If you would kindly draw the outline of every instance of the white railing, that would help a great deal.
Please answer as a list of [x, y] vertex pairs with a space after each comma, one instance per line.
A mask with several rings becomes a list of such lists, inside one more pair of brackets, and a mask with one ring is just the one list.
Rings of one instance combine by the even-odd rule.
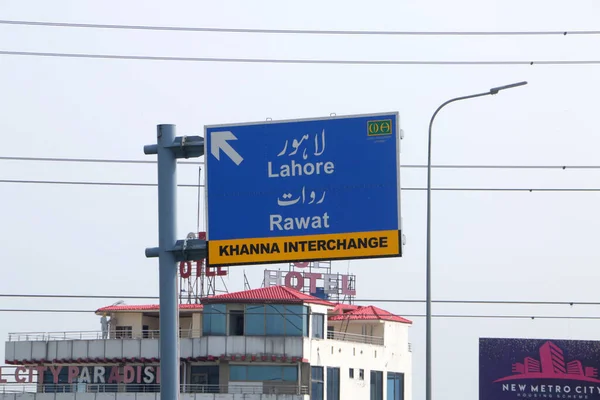
[[[8, 334], [8, 342], [29, 341], [50, 341], [73, 340], [130, 339], [158, 339], [160, 335], [158, 330], [141, 330], [139, 331], [112, 331], [105, 333], [98, 331], [76, 331], [54, 332], [14, 332]], [[383, 345], [384, 341], [383, 337], [364, 335], [337, 331], [331, 332], [326, 333], [328, 339], [376, 345]], [[180, 338], [196, 338], [201, 337], [201, 329], [180, 329]]]
[[361, 343], [383, 346], [384, 342], [383, 337], [363, 335], [359, 334], [348, 333], [339, 331], [330, 331], [326, 334], [328, 339]]
[[[274, 394], [303, 395], [309, 393], [308, 387], [269, 381], [270, 382], [261, 382], [263, 386], [230, 384], [218, 385], [182, 384], [180, 387], [180, 393], [204, 393], [227, 394], [231, 393], [240, 394]], [[125, 387], [118, 384], [91, 384], [83, 383], [61, 384], [53, 384], [51, 383], [39, 384], [5, 383], [0, 385], [0, 393], [71, 393], [75, 392], [96, 393], [115, 393], [126, 392]], [[134, 390], [129, 389], [127, 393], [153, 393], [160, 392], [160, 384], [138, 384], [132, 383], [125, 386], [135, 388]]]
[[[70, 340], [90, 340], [113, 339], [142, 339], [146, 338], [153, 339], [158, 339], [160, 336], [159, 330], [118, 331], [114, 330], [109, 332], [95, 331], [76, 331], [54, 332], [12, 332], [8, 334], [8, 341], [12, 342], [19, 341], [47, 341]], [[186, 338], [201, 337], [201, 329], [180, 329], [180, 337]]]

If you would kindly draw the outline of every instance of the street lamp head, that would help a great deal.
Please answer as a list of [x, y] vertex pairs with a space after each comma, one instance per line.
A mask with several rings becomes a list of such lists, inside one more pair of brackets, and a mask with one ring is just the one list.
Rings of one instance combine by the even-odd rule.
[[499, 91], [512, 88], [526, 85], [529, 82], [524, 81], [522, 82], [520, 82], [512, 84], [501, 86], [490, 89], [490, 94], [494, 95], [498, 93]]

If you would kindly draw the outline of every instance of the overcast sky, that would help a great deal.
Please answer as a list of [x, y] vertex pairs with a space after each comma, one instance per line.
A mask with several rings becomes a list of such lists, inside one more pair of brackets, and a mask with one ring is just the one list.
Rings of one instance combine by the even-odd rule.
[[[426, 164], [427, 127], [434, 108], [449, 98], [488, 90], [492, 86], [527, 80], [528, 86], [449, 106], [437, 117], [434, 133], [433, 164], [516, 165], [600, 165], [597, 109], [600, 80], [597, 65], [406, 66], [260, 64], [56, 58], [0, 55], [1, 156], [101, 158], [151, 160], [143, 154], [143, 145], [154, 143], [157, 123], [176, 123], [178, 135], [202, 134], [203, 125], [376, 112], [399, 111], [404, 135], [401, 158], [402, 164]], [[433, 193], [433, 291], [435, 299], [485, 300], [597, 301], [600, 274], [597, 238], [599, 193], [439, 191]], [[157, 245], [157, 188], [0, 183], [1, 293], [31, 294], [158, 295], [157, 259], [145, 259], [143, 249]], [[517, 0], [491, 1], [226, 1], [217, 2], [137, 0], [93, 2], [4, 0], [0, 4], [0, 19], [38, 21], [194, 27], [430, 31], [476, 31], [597, 30], [600, 6], [596, 1]], [[390, 60], [600, 60], [598, 36], [352, 36], [278, 35], [85, 29], [0, 25], [0, 50], [17, 51], [162, 56], [242, 58]], [[596, 339], [600, 322], [593, 320], [447, 318], [433, 320], [434, 397], [460, 393], [462, 399], [477, 400], [478, 337], [520, 337]], [[359, 299], [425, 299], [425, 192], [403, 191], [402, 211], [407, 242], [403, 259], [351, 261]], [[599, 188], [600, 171], [576, 170], [434, 170], [434, 187], [537, 188]], [[0, 161], [0, 179], [124, 182], [156, 182], [156, 165], [67, 163]], [[0, 312], [0, 338], [14, 331], [100, 330], [99, 318], [90, 314]], [[596, 316], [600, 309], [592, 306], [434, 305], [435, 314]], [[45, 300], [0, 298], [0, 308], [38, 308], [95, 309], [113, 300]], [[424, 399], [424, 319], [416, 317], [411, 331], [414, 353], [414, 400]], [[197, 226], [197, 190], [183, 187], [178, 191], [178, 235], [182, 238]], [[229, 290], [243, 290], [242, 270], [246, 271], [253, 287], [260, 287], [264, 266], [235, 267], [226, 281]], [[402, 169], [403, 187], [424, 187], [426, 175], [423, 169]], [[381, 307], [400, 314], [422, 314], [426, 308], [419, 304], [376, 303]], [[179, 182], [197, 184], [198, 166], [179, 166]], [[334, 263], [340, 272], [347, 270], [348, 262]]]

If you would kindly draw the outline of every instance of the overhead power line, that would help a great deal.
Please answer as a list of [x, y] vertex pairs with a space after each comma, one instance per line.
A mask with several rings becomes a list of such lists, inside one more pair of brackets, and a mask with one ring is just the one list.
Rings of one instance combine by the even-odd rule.
[[[476, 192], [600, 192], [600, 188], [490, 188], [483, 187], [479, 188], [475, 187], [439, 187], [430, 189], [433, 191], [453, 191]], [[24, 180], [0, 179], [0, 183], [17, 184], [45, 184], [87, 186], [112, 186], [135, 187], [157, 187], [156, 183], [119, 182], [83, 181], [68, 181], [46, 180]], [[402, 187], [401, 191], [426, 191], [427, 189], [423, 187]], [[205, 187], [205, 184], [177, 184], [178, 187], [191, 188]]]
[[[600, 306], [600, 301], [595, 302], [583, 301], [544, 301], [522, 300], [433, 300], [432, 303], [451, 304], [503, 304], [526, 305], [567, 305], [572, 306], [576, 305], [595, 306]], [[156, 300], [160, 298], [158, 296], [122, 295], [89, 295], [67, 294], [12, 294], [0, 293], [0, 298], [57, 298], [94, 299], [134, 299], [143, 300], [147, 299]], [[427, 300], [415, 299], [367, 299], [356, 298], [352, 300], [356, 302], [381, 303], [425, 303]]]
[[[129, 164], [156, 164], [158, 161], [150, 160], [142, 160], [120, 159], [104, 159], [82, 158], [69, 158], [47, 157], [28, 157], [6, 156], [0, 156], [0, 160], [5, 161], [28, 161], [51, 162], [68, 162], [91, 163], [106, 163]], [[203, 164], [203, 162], [184, 162], [178, 161], [178, 163], [191, 164]]]
[[[530, 315], [494, 315], [490, 314], [486, 315], [468, 314], [433, 314], [432, 317], [439, 318], [471, 318], [494, 319], [565, 319], [574, 320], [578, 319], [583, 320], [599, 320], [600, 316], [568, 316]], [[0, 312], [21, 312], [44, 313], [95, 313], [97, 310], [69, 309], [19, 309], [1, 308]], [[408, 318], [418, 318], [425, 317], [425, 314], [389, 314], [393, 316]], [[266, 314], [281, 315], [280, 313], [274, 312], [272, 313], [266, 312]], [[371, 316], [379, 317], [379, 314], [374, 314]], [[369, 316], [369, 314], [360, 314], [363, 316]]]
[[[61, 181], [53, 180], [49, 181], [41, 180], [20, 180], [4, 179], [0, 179], [0, 183], [27, 184], [43, 184], [66, 185], [79, 185], [102, 186], [117, 186], [140, 187], [154, 187], [158, 185], [155, 183], [142, 183], [120, 182], [104, 182], [82, 181]], [[191, 185], [179, 184], [176, 186], [183, 187], [193, 187], [197, 189], [198, 185]]]
[[[475, 187], [439, 187], [430, 189], [433, 191], [454, 191], [477, 192], [600, 192], [600, 188], [490, 188], [483, 187], [479, 188]], [[0, 183], [17, 184], [43, 184], [66, 185], [112, 186], [135, 187], [157, 187], [156, 183], [117, 182], [85, 181], [68, 181], [46, 180], [24, 180], [0, 179]], [[401, 191], [426, 191], [427, 189], [423, 187], [402, 187]], [[191, 188], [205, 187], [205, 184], [177, 184], [178, 187]]]
[[353, 65], [481, 65], [595, 65], [600, 64], [600, 60], [540, 60], [532, 61], [522, 60], [500, 61], [499, 60], [493, 61], [474, 60], [468, 61], [433, 60], [429, 61], [425, 60], [342, 60], [320, 59], [286, 59], [264, 58], [226, 58], [204, 57], [185, 57], [118, 55], [79, 53], [30, 52], [14, 51], [0, 51], [0, 55], [19, 56], [48, 57], [98, 59], [161, 61], [200, 62], [235, 63], [302, 64], [312, 64]]
[[[136, 164], [155, 164], [158, 162], [154, 160], [113, 159], [83, 158], [38, 157], [1, 156], [0, 161], [23, 161], [46, 162], [70, 162], [93, 163]], [[458, 164], [443, 164], [441, 165], [432, 165], [432, 168], [445, 169], [559, 169], [563, 170], [572, 169], [600, 169], [600, 165], [480, 165]], [[427, 168], [427, 164], [403, 164], [400, 168], [418, 169], [423, 168]], [[203, 165], [205, 161], [182, 161], [178, 160], [178, 164], [197, 165]]]
[[542, 31], [413, 31], [349, 30], [321, 30], [299, 29], [274, 29], [197, 27], [156, 26], [146, 25], [127, 25], [105, 24], [76, 23], [8, 20], [0, 20], [0, 24], [7, 25], [39, 26], [52, 27], [80, 28], [134, 30], [163, 31], [192, 32], [237, 33], [266, 34], [298, 34], [321, 35], [368, 35], [391, 36], [523, 36], [558, 35], [562, 36], [573, 35], [599, 35], [600, 31], [594, 30], [564, 30]]

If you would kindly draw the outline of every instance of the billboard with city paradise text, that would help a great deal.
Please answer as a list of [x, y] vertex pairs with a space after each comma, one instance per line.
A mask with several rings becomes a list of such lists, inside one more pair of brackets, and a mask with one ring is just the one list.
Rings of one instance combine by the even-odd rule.
[[597, 370], [600, 366], [600, 341], [535, 339], [479, 338], [479, 400], [511, 400], [527, 398], [550, 399], [573, 399], [600, 400], [600, 381]]

